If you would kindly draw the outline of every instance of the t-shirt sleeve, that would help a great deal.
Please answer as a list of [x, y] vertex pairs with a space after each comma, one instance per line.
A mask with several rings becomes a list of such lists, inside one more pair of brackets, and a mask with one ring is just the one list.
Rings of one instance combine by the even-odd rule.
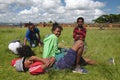
[[30, 31], [28, 30], [27, 29], [26, 34], [25, 36], [28, 41], [30, 41], [30, 37], [29, 34], [30, 36]]

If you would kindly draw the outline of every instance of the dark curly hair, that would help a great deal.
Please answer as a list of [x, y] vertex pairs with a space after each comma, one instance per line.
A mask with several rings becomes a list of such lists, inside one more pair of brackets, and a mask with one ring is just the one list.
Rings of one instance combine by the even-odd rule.
[[82, 17], [78, 17], [77, 20], [78, 23], [79, 19], [83, 20], [81, 21], [84, 22], [84, 18]]
[[51, 30], [52, 32], [56, 30], [56, 28], [60, 28], [58, 29], [63, 30], [63, 29], [56, 21], [55, 24], [54, 22]]
[[35, 55], [30, 46], [26, 45], [21, 46], [23, 47], [17, 48], [17, 49], [19, 57], [30, 57]]

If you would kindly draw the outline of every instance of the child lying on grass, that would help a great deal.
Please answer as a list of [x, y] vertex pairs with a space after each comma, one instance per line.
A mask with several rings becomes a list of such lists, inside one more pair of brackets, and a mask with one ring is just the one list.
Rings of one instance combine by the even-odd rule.
[[11, 62], [11, 64], [14, 68], [15, 67], [16, 70], [20, 72], [24, 71], [22, 72], [28, 71], [32, 74], [34, 75], [35, 74], [40, 74], [45, 73], [45, 69], [50, 68], [53, 64], [54, 61], [55, 63], [55, 58], [54, 57], [46, 58], [44, 59], [36, 57], [38, 56], [34, 56], [35, 54], [34, 53], [29, 46], [25, 45], [19, 48], [17, 48], [17, 50], [20, 56], [20, 58], [13, 59]]

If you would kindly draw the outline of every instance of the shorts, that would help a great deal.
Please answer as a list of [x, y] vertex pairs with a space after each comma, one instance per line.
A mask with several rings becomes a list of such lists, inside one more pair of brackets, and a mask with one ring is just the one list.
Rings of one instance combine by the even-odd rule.
[[[76, 56], [76, 51], [75, 51], [71, 49], [69, 49], [65, 55], [55, 62], [54, 67], [57, 69], [61, 69], [70, 68], [75, 64]], [[59, 55], [58, 54], [58, 56], [59, 56]]]

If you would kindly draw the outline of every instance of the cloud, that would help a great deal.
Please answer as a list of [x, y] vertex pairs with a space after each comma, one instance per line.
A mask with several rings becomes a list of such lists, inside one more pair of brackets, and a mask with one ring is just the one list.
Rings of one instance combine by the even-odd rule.
[[103, 7], [105, 5], [103, 3], [96, 1], [95, 2], [92, 0], [75, 0], [77, 1], [73, 0], [65, 0], [66, 4], [66, 8], [69, 9], [77, 9], [82, 10], [89, 9], [87, 10], [92, 9], [94, 9]]
[[[0, 22], [30, 22], [28, 21], [35, 22], [46, 22], [51, 20], [54, 21], [67, 23], [71, 22], [75, 22], [77, 18], [77, 17], [81, 16], [84, 17], [86, 22], [90, 22], [95, 18], [96, 18], [101, 15], [105, 13], [102, 9], [105, 5], [104, 3], [98, 1], [90, 0], [59, 0], [28, 0], [30, 1], [24, 0], [0, 0]], [[62, 1], [63, 2], [64, 1], [64, 5], [63, 5]]]
[[39, 9], [36, 7], [31, 7], [31, 9], [29, 10], [26, 9], [20, 12], [18, 15], [27, 14], [32, 14], [33, 15], [39, 12]]

